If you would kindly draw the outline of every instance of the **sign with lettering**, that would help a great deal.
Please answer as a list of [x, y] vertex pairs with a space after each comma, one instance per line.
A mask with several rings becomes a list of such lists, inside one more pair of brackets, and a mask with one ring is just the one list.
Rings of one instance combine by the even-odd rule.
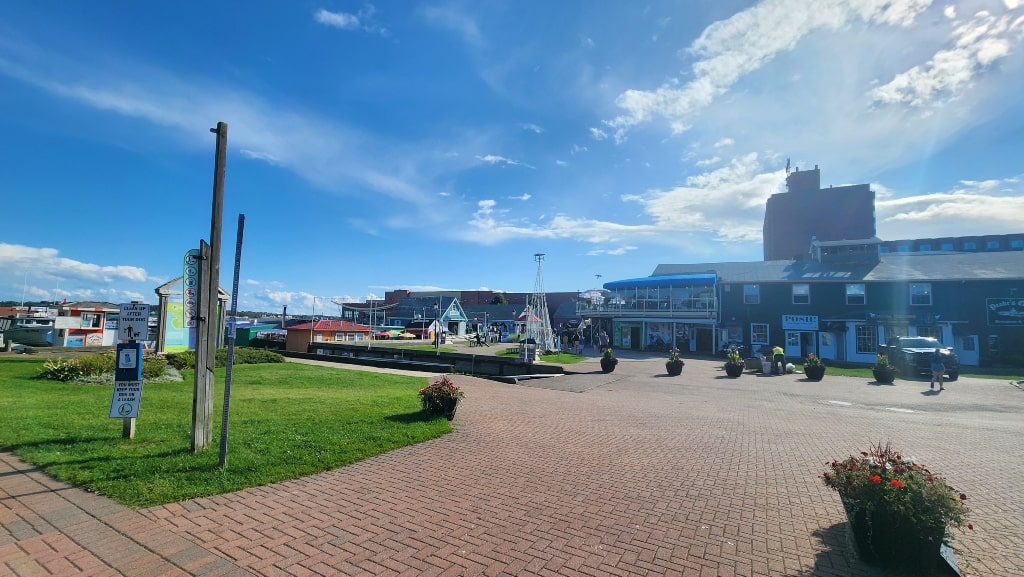
[[782, 325], [784, 330], [805, 331], [817, 331], [819, 328], [819, 319], [817, 315], [782, 315]]
[[148, 304], [142, 303], [119, 304], [120, 311], [118, 322], [118, 340], [144, 340], [148, 339], [149, 328], [148, 324], [150, 308]]
[[138, 380], [136, 381], [115, 381], [109, 415], [110, 418], [137, 418], [142, 395], [143, 381]]
[[1024, 326], [1024, 299], [1004, 298], [988, 298], [986, 301], [986, 309], [988, 325], [993, 326]]
[[199, 261], [200, 251], [197, 249], [191, 249], [186, 254], [184, 260], [183, 289], [183, 311], [184, 317], [183, 322], [183, 326], [187, 328], [193, 329], [197, 327], [197, 323], [199, 287]]

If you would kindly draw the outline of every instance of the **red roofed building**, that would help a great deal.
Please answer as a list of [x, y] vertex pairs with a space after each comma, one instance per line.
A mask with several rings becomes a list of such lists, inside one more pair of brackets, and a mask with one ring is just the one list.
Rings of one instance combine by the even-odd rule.
[[309, 343], [324, 342], [360, 342], [369, 339], [371, 330], [370, 326], [339, 320], [317, 320], [317, 321], [301, 323], [287, 327], [286, 350], [293, 352], [307, 352]]

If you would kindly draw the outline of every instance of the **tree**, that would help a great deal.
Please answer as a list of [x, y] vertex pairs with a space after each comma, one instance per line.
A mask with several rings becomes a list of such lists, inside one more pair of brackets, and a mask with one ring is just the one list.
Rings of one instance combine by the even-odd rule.
[[500, 304], [503, 305], [508, 304], [504, 293], [498, 291], [494, 296], [489, 304], [496, 305]]

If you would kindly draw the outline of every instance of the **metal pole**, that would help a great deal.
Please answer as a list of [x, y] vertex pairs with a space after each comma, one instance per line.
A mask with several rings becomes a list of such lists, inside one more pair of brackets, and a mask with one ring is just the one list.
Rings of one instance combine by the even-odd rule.
[[235, 256], [233, 276], [231, 306], [230, 314], [232, 321], [229, 332], [226, 337], [227, 345], [227, 355], [222, 414], [222, 424], [221, 428], [219, 462], [221, 468], [226, 467], [227, 457], [228, 423], [235, 346], [237, 305], [241, 255], [245, 218], [244, 214], [239, 214], [238, 219]]

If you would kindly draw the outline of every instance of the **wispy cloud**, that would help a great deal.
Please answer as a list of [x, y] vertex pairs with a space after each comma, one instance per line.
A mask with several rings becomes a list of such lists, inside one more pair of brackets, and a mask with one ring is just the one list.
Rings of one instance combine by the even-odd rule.
[[891, 81], [870, 91], [869, 96], [872, 101], [885, 104], [904, 103], [917, 107], [956, 98], [960, 92], [969, 86], [976, 75], [981, 73], [997, 61], [1009, 55], [1024, 38], [1024, 21], [1009, 13], [998, 17], [983, 11], [976, 14], [969, 20], [960, 24], [953, 30], [950, 48], [939, 51], [927, 62], [896, 75]]
[[498, 155], [488, 154], [481, 156], [475, 156], [476, 159], [487, 164], [494, 165], [523, 166], [530, 168], [534, 168], [527, 164], [508, 158]]
[[761, 68], [780, 53], [790, 51], [807, 35], [819, 30], [839, 28], [858, 18], [870, 22], [901, 26], [910, 24], [916, 16], [930, 5], [931, 0], [896, 0], [884, 3], [865, 0], [858, 2], [817, 2], [812, 5], [798, 0], [766, 0], [725, 20], [712, 24], [690, 45], [689, 52], [698, 58], [692, 66], [692, 79], [679, 88], [675, 79], [654, 90], [631, 89], [623, 92], [615, 102], [625, 113], [605, 123], [616, 130], [617, 139], [634, 126], [660, 118], [666, 119], [675, 134], [689, 129], [695, 115], [732, 87], [740, 78]]
[[314, 13], [314, 20], [320, 24], [344, 30], [360, 30], [385, 36], [389, 35], [388, 30], [374, 22], [375, 8], [367, 3], [358, 13], [332, 12], [321, 8]]
[[538, 134], [542, 134], [545, 130], [540, 126], [533, 123], [527, 123], [520, 125], [524, 130], [531, 131]]
[[473, 47], [481, 47], [485, 42], [475, 21], [471, 16], [452, 7], [428, 6], [421, 9], [420, 13], [429, 24], [453, 31], [459, 35], [465, 43]]

